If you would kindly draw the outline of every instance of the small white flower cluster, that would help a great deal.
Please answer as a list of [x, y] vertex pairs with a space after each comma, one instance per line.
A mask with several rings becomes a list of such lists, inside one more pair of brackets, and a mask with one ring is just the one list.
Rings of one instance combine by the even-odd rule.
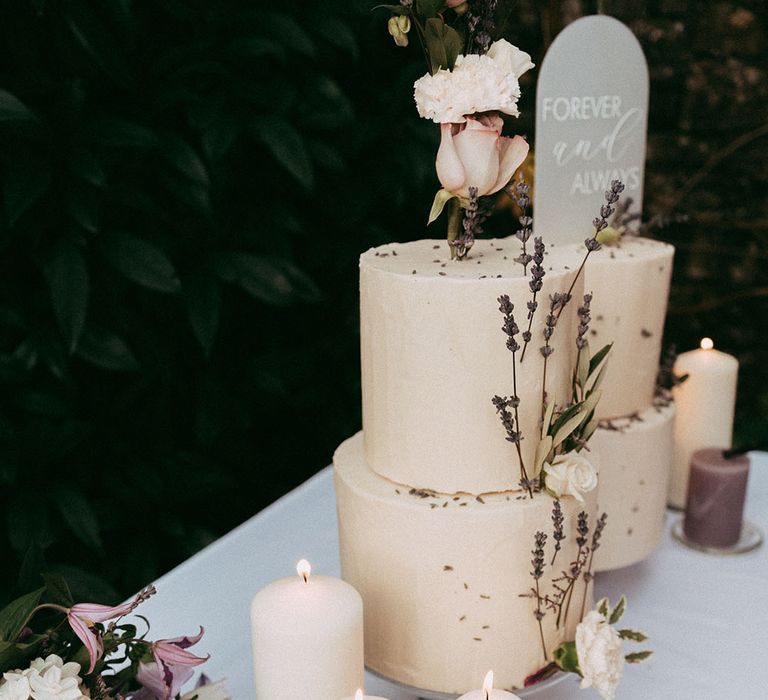
[[605, 616], [595, 609], [588, 613], [576, 628], [575, 641], [579, 665], [582, 675], [581, 688], [594, 687], [605, 700], [613, 700], [623, 672], [625, 660], [621, 638], [615, 628], [611, 626]]
[[28, 669], [5, 672], [0, 683], [0, 700], [58, 700], [82, 700], [86, 698], [81, 691], [80, 665], [75, 662], [64, 663], [62, 658], [53, 654], [45, 658], [38, 658], [32, 661]]
[[513, 116], [518, 116], [517, 102], [520, 97], [519, 77], [533, 66], [528, 54], [502, 39], [493, 43], [486, 55], [471, 54], [458, 56], [453, 71], [440, 70], [433, 75], [425, 74], [414, 83], [414, 95], [419, 115], [438, 123], [465, 123], [467, 115], [483, 112], [496, 111]]

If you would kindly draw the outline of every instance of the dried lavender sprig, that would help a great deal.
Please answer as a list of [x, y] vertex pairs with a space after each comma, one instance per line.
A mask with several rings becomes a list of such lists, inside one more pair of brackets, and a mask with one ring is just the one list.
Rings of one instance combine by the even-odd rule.
[[[597, 236], [608, 224], [607, 219], [614, 211], [613, 205], [618, 201], [621, 193], [624, 189], [624, 184], [619, 180], [612, 180], [610, 189], [605, 192], [606, 204], [602, 205], [600, 211], [600, 216], [593, 219], [593, 224], [595, 231], [592, 237], [585, 240], [585, 246], [587, 251], [566, 294], [570, 298], [572, 292], [582, 272], [591, 253], [600, 249], [601, 245], [597, 240]], [[558, 312], [558, 319], [561, 314], [565, 306], [564, 304]]]
[[531, 574], [534, 580], [535, 585], [536, 603], [536, 609], [534, 612], [534, 616], [537, 621], [539, 629], [543, 652], [545, 660], [548, 660], [547, 650], [543, 632], [542, 620], [545, 614], [541, 607], [542, 599], [540, 593], [539, 580], [543, 575], [545, 563], [544, 554], [544, 547], [548, 536], [544, 532], [536, 531], [534, 541], [534, 548], [532, 551], [532, 558], [531, 562], [533, 567]]
[[542, 290], [545, 273], [543, 265], [545, 250], [545, 246], [541, 237], [534, 238], [534, 252], [532, 258], [534, 264], [531, 266], [531, 279], [529, 283], [529, 287], [533, 295], [531, 301], [527, 302], [528, 313], [527, 318], [528, 322], [528, 326], [522, 335], [524, 343], [520, 359], [520, 363], [523, 361], [527, 347], [532, 337], [531, 329], [534, 316], [538, 306], [537, 293]]
[[[579, 321], [576, 340], [577, 354], [575, 367], [576, 371], [573, 378], [573, 392], [575, 397], [577, 392], [578, 384], [577, 380], [581, 354], [583, 350], [587, 345], [587, 340], [586, 335], [589, 329], [589, 325], [591, 321], [590, 306], [593, 296], [591, 292], [583, 296], [583, 303], [577, 310]], [[585, 387], [581, 387], [582, 393]]]
[[552, 520], [553, 522], [553, 539], [555, 543], [554, 551], [550, 565], [554, 565], [555, 559], [561, 548], [561, 542], [567, 538], [564, 532], [564, 517], [561, 505], [559, 500], [555, 500], [553, 504]]
[[474, 244], [475, 238], [482, 233], [481, 222], [479, 214], [479, 200], [477, 187], [472, 186], [468, 187], [469, 201], [465, 209], [462, 223], [463, 233], [460, 237], [450, 243], [454, 248], [456, 257], [459, 261], [464, 259]]
[[476, 53], [483, 54], [487, 52], [491, 42], [491, 36], [495, 28], [495, 13], [498, 0], [476, 0], [470, 3], [470, 8], [468, 14], [468, 28], [471, 39], [467, 42], [469, 48], [468, 53]]
[[[499, 403], [500, 397], [494, 397], [493, 402], [497, 409], [508, 435], [507, 439], [514, 443], [517, 451], [522, 483], [532, 499], [533, 491], [530, 484], [520, 445], [522, 438], [518, 409], [520, 400], [517, 391], [517, 385], [515, 353], [521, 348], [516, 338], [519, 328], [514, 318], [514, 307], [508, 295], [500, 295], [497, 300], [499, 304], [499, 311], [504, 315], [504, 322], [501, 329], [507, 336], [506, 347], [512, 354], [513, 382], [513, 394], [511, 403], [507, 402], [502, 408]], [[514, 430], [510, 426], [510, 418], [507, 408], [511, 406], [514, 412]]]
[[520, 228], [515, 235], [521, 241], [522, 247], [522, 253], [514, 259], [524, 267], [524, 274], [527, 274], [527, 267], [533, 258], [527, 251], [527, 242], [531, 236], [533, 219], [530, 216], [528, 210], [530, 205], [529, 186], [525, 181], [524, 177], [521, 173], [519, 180], [513, 187], [516, 201], [521, 211], [521, 215], [518, 219], [520, 224]]
[[588, 541], [589, 529], [588, 515], [585, 511], [581, 511], [577, 517], [577, 533], [576, 542], [578, 549], [576, 560], [571, 564], [570, 579], [570, 589], [564, 611], [563, 624], [566, 625], [570, 606], [576, 584], [586, 564], [589, 553]]
[[548, 358], [555, 352], [550, 342], [560, 316], [560, 313], [570, 299], [570, 294], [566, 295], [556, 292], [550, 296], [550, 307], [549, 312], [545, 320], [545, 327], [543, 332], [545, 344], [539, 349], [544, 358], [543, 368], [542, 389], [542, 417], [546, 410], [546, 400], [547, 396], [546, 389], [547, 372]]
[[592, 537], [589, 559], [584, 576], [585, 583], [582, 600], [580, 620], [583, 619], [585, 611], [588, 587], [593, 578], [593, 573], [592, 573], [594, 553], [600, 546], [600, 542], [602, 534], [607, 522], [607, 513], [603, 512], [596, 522]]

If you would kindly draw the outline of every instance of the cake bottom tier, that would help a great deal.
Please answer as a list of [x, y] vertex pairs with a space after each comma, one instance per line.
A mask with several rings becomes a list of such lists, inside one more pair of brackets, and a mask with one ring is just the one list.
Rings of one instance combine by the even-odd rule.
[[664, 529], [668, 482], [672, 460], [675, 405], [671, 404], [664, 407], [652, 407], [632, 417], [613, 420], [596, 431], [590, 441], [590, 448], [599, 455], [600, 479], [598, 500], [599, 510], [607, 513], [608, 518], [600, 546], [595, 555], [595, 569], [599, 571], [620, 568], [639, 562], [648, 556], [660, 541]]
[[574, 638], [576, 624], [591, 604], [591, 592], [580, 577], [573, 588], [566, 614], [563, 606], [559, 626], [556, 612], [543, 606], [542, 633], [535, 618], [536, 600], [530, 595], [534, 586], [531, 561], [536, 531], [547, 533], [544, 572], [539, 580], [540, 596], [556, 596], [555, 582], [577, 557], [576, 528], [578, 512], [586, 511], [590, 525], [594, 522], [594, 498], [583, 504], [570, 497], [562, 499], [565, 538], [553, 564], [552, 498], [541, 493], [524, 499], [519, 492], [477, 496], [450, 496], [404, 487], [377, 475], [365, 464], [361, 432], [341, 444], [334, 456], [342, 577], [357, 589], [364, 601], [365, 664], [384, 676], [426, 690], [460, 694], [479, 686], [487, 670], [494, 669], [497, 688], [523, 687], [526, 677], [550, 663], [552, 650], [562, 642]]

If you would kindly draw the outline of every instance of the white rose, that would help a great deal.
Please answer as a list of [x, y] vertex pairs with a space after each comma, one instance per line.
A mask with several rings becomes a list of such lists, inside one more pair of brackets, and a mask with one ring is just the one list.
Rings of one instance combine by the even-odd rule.
[[414, 83], [414, 95], [419, 115], [438, 123], [465, 123], [467, 115], [483, 112], [499, 112], [513, 116], [518, 116], [517, 102], [520, 96], [518, 77], [533, 66], [528, 55], [505, 41], [495, 41], [486, 55], [471, 54], [458, 56], [452, 71], [440, 70], [433, 75], [425, 74]]
[[592, 491], [598, 484], [598, 472], [595, 466], [581, 454], [574, 451], [555, 457], [553, 464], [544, 464], [545, 480], [545, 487], [558, 498], [569, 495], [573, 496], [580, 501], [584, 501], [583, 494]]
[[232, 700], [225, 686], [225, 680], [220, 680], [219, 682], [207, 683], [181, 696], [181, 700]]
[[621, 640], [618, 633], [598, 611], [594, 610], [588, 613], [576, 628], [575, 641], [578, 660], [582, 676], [581, 688], [594, 687], [605, 700], [613, 700], [614, 696], [622, 675], [625, 661]]

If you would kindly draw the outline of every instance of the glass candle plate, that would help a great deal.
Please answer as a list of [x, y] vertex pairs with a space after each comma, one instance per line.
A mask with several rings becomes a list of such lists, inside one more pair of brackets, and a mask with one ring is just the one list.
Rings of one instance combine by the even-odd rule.
[[738, 541], [732, 546], [722, 548], [703, 545], [689, 539], [684, 532], [683, 521], [682, 517], [673, 524], [671, 531], [674, 538], [681, 543], [690, 548], [699, 551], [711, 554], [724, 555], [729, 555], [742, 554], [753, 550], [759, 547], [763, 542], [763, 534], [759, 528], [753, 524], [745, 520], [742, 525], [741, 535]]
[[[522, 699], [537, 698], [543, 699], [546, 695], [546, 691], [561, 683], [571, 676], [575, 681], [575, 675], [560, 671], [556, 671], [552, 676], [526, 688], [515, 689], [511, 691]], [[393, 680], [371, 669], [366, 667], [368, 673], [413, 696], [415, 700], [455, 700], [460, 696], [453, 694], [449, 694], [416, 688]]]

